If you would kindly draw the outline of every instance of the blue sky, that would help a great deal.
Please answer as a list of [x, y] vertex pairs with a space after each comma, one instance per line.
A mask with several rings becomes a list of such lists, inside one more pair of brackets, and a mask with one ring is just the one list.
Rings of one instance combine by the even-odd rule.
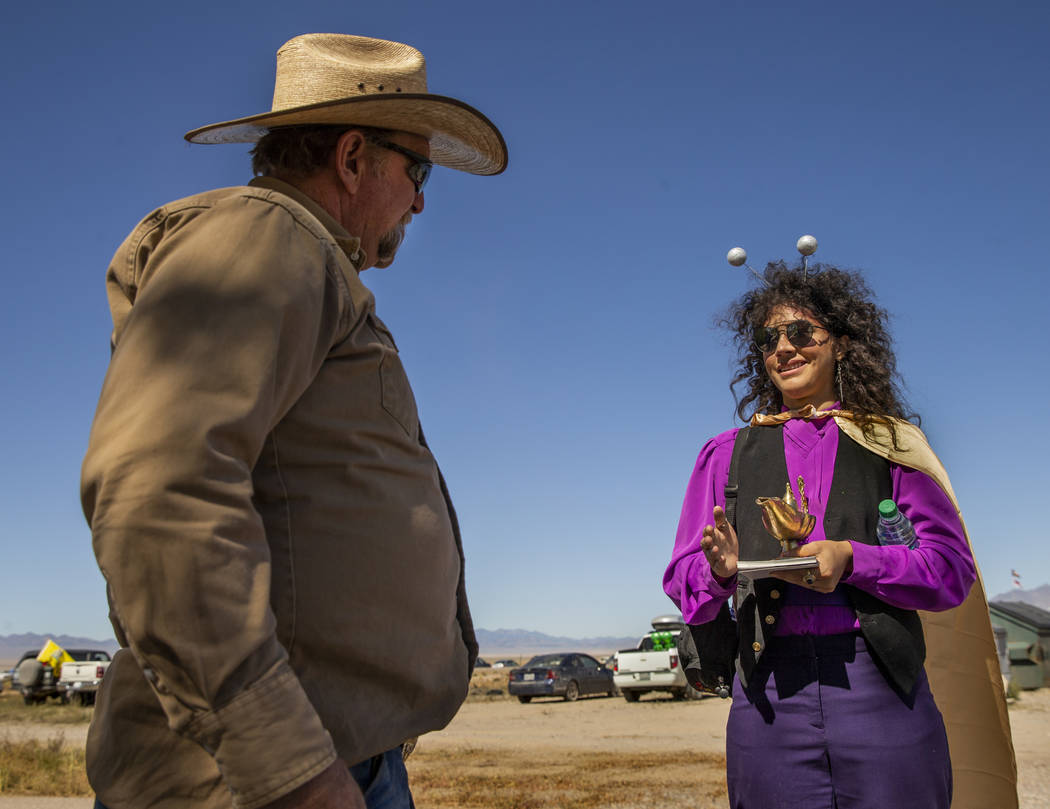
[[364, 275], [398, 341], [429, 439], [448, 480], [464, 532], [468, 586], [477, 625], [580, 636], [637, 634], [670, 605], [660, 587], [688, 474], [703, 441], [734, 424], [728, 349], [712, 317], [749, 285], [749, 274], [724, 262], [730, 246], [746, 246], [752, 265], [795, 256], [795, 239], [810, 232], [821, 241], [816, 259], [862, 270], [891, 314], [906, 390], [953, 479], [990, 595], [1010, 589], [1012, 567], [1030, 588], [1050, 581], [1045, 515], [1050, 444], [1042, 410], [1050, 395], [1046, 338], [1050, 203], [1049, 6], [1028, 2], [836, 2], [370, 3], [264, 0], [253, 5], [194, 2], [166, 6], [127, 2], [38, 4], [8, 13], [0, 65], [8, 124], [2, 128], [4, 279], [0, 333], [4, 343], [0, 545], [0, 634], [30, 631], [109, 637], [104, 590], [78, 503], [79, 466], [108, 356], [109, 317], [102, 283], [109, 259], [128, 231], [156, 205], [208, 188], [243, 183], [250, 177], [245, 146], [188, 146], [181, 135], [192, 128], [270, 109], [276, 48], [294, 35], [312, 31], [355, 33], [409, 42], [427, 54], [430, 89], [471, 102], [501, 127], [510, 148], [510, 169], [494, 179], [437, 170], [397, 263]]

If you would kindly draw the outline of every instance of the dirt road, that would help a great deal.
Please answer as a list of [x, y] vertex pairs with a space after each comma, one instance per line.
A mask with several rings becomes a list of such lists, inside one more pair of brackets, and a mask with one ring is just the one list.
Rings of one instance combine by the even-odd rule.
[[485, 702], [468, 702], [445, 730], [429, 734], [420, 739], [420, 748], [474, 747], [505, 750], [526, 747], [579, 751], [586, 750], [626, 753], [689, 750], [724, 754], [724, 729], [730, 701], [714, 698], [681, 702], [650, 694], [638, 703], [628, 704], [621, 698], [588, 697], [569, 704], [559, 700], [537, 700], [524, 705], [512, 700]]
[[[427, 779], [439, 769], [447, 782], [459, 768], [477, 782], [477, 774], [502, 772], [504, 777], [523, 767], [560, 764], [568, 770], [583, 773], [589, 770], [594, 783], [626, 776], [622, 769], [601, 769], [617, 762], [634, 762], [641, 769], [651, 760], [653, 777], [669, 775], [660, 762], [672, 750], [681, 754], [672, 764], [688, 774], [691, 761], [703, 761], [714, 772], [724, 745], [724, 725], [729, 702], [713, 698], [687, 702], [675, 702], [650, 695], [634, 705], [619, 698], [586, 698], [574, 703], [541, 700], [525, 705], [506, 698], [468, 702], [447, 729], [421, 737], [417, 753], [409, 761], [412, 777], [434, 797], [425, 806], [473, 805], [436, 799], [441, 790]], [[1046, 809], [1050, 804], [1050, 689], [1023, 693], [1022, 698], [1009, 707], [1018, 763], [1022, 809]], [[83, 745], [86, 732], [84, 725], [61, 728], [20, 724], [0, 726], [0, 737], [49, 739], [61, 731], [70, 745]], [[0, 809], [91, 809], [90, 799], [39, 799], [0, 797]], [[724, 806], [724, 800], [712, 797], [702, 805]], [[641, 800], [624, 806], [650, 805]]]

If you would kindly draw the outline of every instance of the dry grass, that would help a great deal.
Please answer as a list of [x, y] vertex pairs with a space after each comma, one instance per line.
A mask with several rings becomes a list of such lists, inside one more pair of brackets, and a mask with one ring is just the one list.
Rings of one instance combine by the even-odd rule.
[[472, 702], [479, 701], [491, 701], [511, 698], [507, 689], [509, 668], [485, 668], [474, 670], [467, 699]]
[[84, 707], [77, 704], [62, 704], [56, 700], [50, 699], [45, 703], [26, 706], [20, 693], [6, 690], [0, 694], [0, 723], [27, 723], [60, 725], [69, 724], [84, 724], [90, 722], [94, 707]]
[[93, 793], [88, 783], [85, 768], [85, 755], [83, 750], [66, 746], [63, 736], [59, 734], [46, 742], [32, 741], [14, 742], [6, 738], [0, 738], [0, 795], [73, 796], [89, 796]]
[[614, 809], [640, 807], [688, 806], [694, 809], [723, 809], [727, 800], [724, 756], [678, 751], [643, 753], [574, 752], [558, 750], [547, 753], [536, 751], [495, 752], [472, 748], [434, 750], [423, 747], [407, 761], [415, 804], [435, 809]]

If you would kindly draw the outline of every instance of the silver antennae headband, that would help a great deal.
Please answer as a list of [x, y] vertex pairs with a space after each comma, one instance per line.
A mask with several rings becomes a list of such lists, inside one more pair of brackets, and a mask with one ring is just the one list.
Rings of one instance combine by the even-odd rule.
[[[818, 243], [815, 237], [807, 234], [800, 237], [795, 245], [802, 258], [802, 264], [804, 272], [804, 278], [808, 281], [808, 257], [816, 252]], [[768, 286], [766, 279], [747, 263], [747, 251], [743, 248], [738, 246], [729, 250], [727, 254], [727, 260], [730, 265], [736, 267], [745, 266], [757, 278]]]
[[763, 276], [746, 263], [747, 259], [747, 251], [743, 248], [738, 246], [729, 250], [727, 254], [727, 260], [729, 264], [735, 267], [746, 266], [747, 269], [761, 281], [768, 284]]
[[808, 257], [817, 251], [818, 243], [816, 238], [811, 235], [803, 235], [798, 240], [795, 247], [802, 256], [802, 260], [804, 272], [804, 279], [808, 281]]

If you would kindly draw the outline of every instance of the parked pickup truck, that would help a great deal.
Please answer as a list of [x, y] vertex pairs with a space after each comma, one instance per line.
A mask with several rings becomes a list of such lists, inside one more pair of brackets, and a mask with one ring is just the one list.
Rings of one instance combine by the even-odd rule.
[[40, 660], [40, 650], [27, 651], [13, 670], [12, 688], [21, 691], [25, 704], [30, 705], [44, 702], [50, 697], [67, 702], [72, 698], [70, 694], [90, 693], [90, 698], [77, 697], [82, 704], [91, 704], [98, 682], [102, 678], [97, 669], [108, 667], [110, 659], [108, 652], [100, 650], [76, 649], [60, 650], [73, 659], [57, 664], [51, 660]]
[[75, 651], [70, 652], [76, 662], [64, 662], [61, 666], [57, 687], [63, 701], [75, 701], [85, 706], [93, 704], [98, 688], [111, 659], [107, 652], [99, 650], [85, 650], [79, 654]]
[[636, 649], [621, 650], [615, 655], [614, 672], [614, 681], [627, 702], [637, 702], [642, 695], [649, 692], [670, 692], [675, 699], [701, 698], [702, 694], [689, 685], [679, 661], [675, 642], [678, 635], [685, 627], [681, 615], [661, 615], [652, 620], [653, 631], [642, 637]]

